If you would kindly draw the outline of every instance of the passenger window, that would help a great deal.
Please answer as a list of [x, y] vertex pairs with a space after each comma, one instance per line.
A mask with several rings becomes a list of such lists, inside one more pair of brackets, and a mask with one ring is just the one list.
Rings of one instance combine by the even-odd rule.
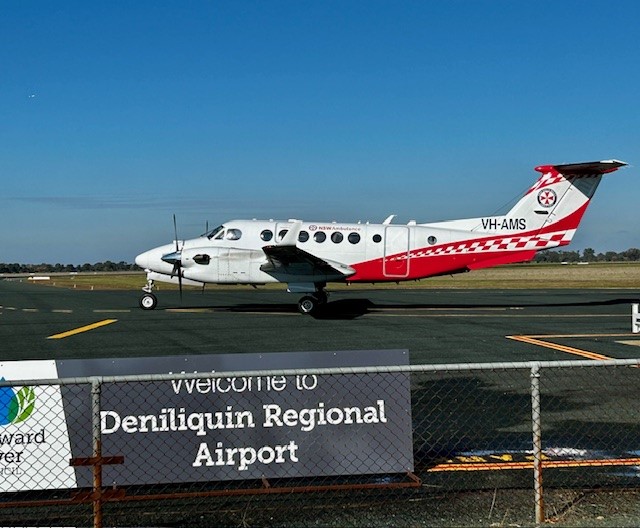
[[288, 229], [283, 229], [278, 232], [278, 241], [281, 241], [285, 236], [288, 232]]
[[195, 256], [194, 257], [194, 262], [201, 265], [208, 265], [210, 262], [210, 256], [207, 254], [199, 254]]
[[300, 231], [298, 237], [298, 241], [303, 243], [308, 241], [309, 239], [309, 233], [306, 231]]
[[331, 234], [331, 239], [335, 244], [340, 243], [343, 239], [343, 234], [339, 232], [335, 232]]
[[373, 237], [373, 241], [376, 243], [377, 243], [381, 242], [382, 238], [381, 235], [377, 234], [376, 233]]
[[238, 229], [228, 229], [226, 235], [226, 239], [229, 240], [238, 240], [242, 237], [242, 232]]
[[428, 244], [433, 245], [437, 243], [437, 238], [434, 236], [429, 236], [427, 240]]
[[361, 238], [359, 234], [357, 233], [350, 233], [348, 236], [348, 241], [352, 244], [358, 244]]
[[270, 241], [273, 237], [273, 232], [267, 229], [265, 230], [264, 230], [260, 233], [260, 237], [263, 241], [267, 242]]
[[315, 233], [314, 234], [314, 239], [317, 243], [321, 243], [325, 241], [326, 239], [326, 234], [323, 232], [317, 232]]

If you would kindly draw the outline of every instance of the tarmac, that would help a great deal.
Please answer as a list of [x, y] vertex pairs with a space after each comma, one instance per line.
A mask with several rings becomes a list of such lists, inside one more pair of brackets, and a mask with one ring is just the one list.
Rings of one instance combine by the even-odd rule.
[[198, 292], [185, 290], [182, 301], [176, 291], [158, 291], [159, 305], [154, 311], [144, 311], [138, 307], [138, 292], [70, 290], [7, 280], [0, 282], [0, 338], [3, 360], [137, 357], [176, 355], [386, 349], [409, 349], [411, 364], [435, 364], [563, 360], [572, 359], [640, 358], [640, 335], [631, 333], [631, 304], [639, 302], [640, 294], [627, 290], [460, 290], [398, 289], [343, 290], [332, 293], [326, 306], [315, 318], [297, 313], [297, 296], [283, 291], [235, 289]]
[[[614, 289], [582, 290], [452, 290], [392, 288], [350, 289], [332, 292], [325, 308], [314, 317], [297, 313], [298, 296], [281, 291], [237, 289], [185, 291], [181, 300], [177, 291], [158, 291], [159, 306], [149, 312], [138, 308], [139, 291], [68, 290], [22, 281], [0, 281], [0, 326], [1, 360], [156, 357], [206, 354], [253, 353], [391, 349], [408, 349], [411, 364], [500, 363], [531, 361], [630, 359], [640, 357], [640, 335], [631, 332], [631, 304], [639, 302], [640, 295], [635, 291]], [[261, 517], [257, 510], [254, 525], [333, 525], [374, 526], [533, 525], [530, 482], [529, 477], [509, 490], [500, 489], [499, 497], [485, 486], [469, 495], [428, 495], [414, 500], [400, 512], [374, 506], [354, 517], [350, 510], [326, 509], [311, 518]], [[555, 521], [567, 526], [638, 526], [637, 492], [584, 491], [561, 486], [557, 503], [550, 499], [548, 510]], [[578, 399], [571, 380], [558, 376], [554, 387], [564, 403]], [[607, 433], [591, 435], [602, 440], [616, 428], [634, 433], [638, 417], [612, 419]], [[487, 517], [474, 518], [470, 507], [456, 503], [462, 500], [487, 502]], [[613, 387], [605, 399], [619, 398], [622, 409], [633, 395]], [[466, 424], [482, 425], [482, 413], [465, 408]], [[635, 470], [613, 486], [634, 487], [639, 474]], [[565, 421], [545, 424], [561, 436]], [[497, 483], [514, 472], [491, 472]], [[633, 450], [637, 436], [630, 433], [628, 450]], [[494, 404], [501, 407], [500, 392], [496, 392]], [[512, 400], [514, 395], [505, 391], [504, 399]], [[603, 468], [602, 476], [611, 477]]]

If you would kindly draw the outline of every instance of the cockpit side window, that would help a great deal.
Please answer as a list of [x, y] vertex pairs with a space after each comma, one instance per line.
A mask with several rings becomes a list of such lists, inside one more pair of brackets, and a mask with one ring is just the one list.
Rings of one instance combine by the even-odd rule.
[[238, 229], [231, 228], [227, 230], [225, 237], [228, 240], [238, 240], [242, 237], [242, 232]]
[[220, 232], [224, 230], [224, 226], [221, 225], [204, 234], [206, 237], [211, 240], [213, 238], [217, 236]]

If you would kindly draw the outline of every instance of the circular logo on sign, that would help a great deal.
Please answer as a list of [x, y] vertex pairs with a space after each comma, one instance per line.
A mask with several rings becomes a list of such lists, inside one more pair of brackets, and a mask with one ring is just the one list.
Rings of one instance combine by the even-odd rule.
[[310, 225], [308, 229], [311, 231], [313, 231], [317, 230], [317, 226], [315, 225]]
[[544, 189], [539, 192], [537, 197], [538, 203], [542, 206], [547, 208], [554, 206], [557, 200], [557, 194], [551, 189]]

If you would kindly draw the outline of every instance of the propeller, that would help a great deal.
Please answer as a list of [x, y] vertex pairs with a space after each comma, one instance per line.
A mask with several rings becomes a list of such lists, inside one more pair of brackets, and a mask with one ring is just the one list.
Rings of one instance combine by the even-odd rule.
[[178, 280], [179, 286], [180, 299], [182, 302], [182, 296], [183, 292], [182, 287], [181, 257], [181, 252], [179, 248], [176, 216], [174, 212], [173, 216], [174, 230], [176, 246], [176, 253], [179, 253], [180, 256], [178, 260], [174, 263], [174, 267], [172, 272], [172, 276], [177, 273]]
[[174, 213], [173, 218], [174, 228], [176, 248], [175, 252], [167, 254], [161, 257], [163, 261], [173, 265], [173, 269], [171, 273], [172, 278], [177, 275], [178, 279], [180, 298], [182, 302], [183, 289], [182, 288], [181, 254], [181, 250], [179, 246], [176, 217]]

